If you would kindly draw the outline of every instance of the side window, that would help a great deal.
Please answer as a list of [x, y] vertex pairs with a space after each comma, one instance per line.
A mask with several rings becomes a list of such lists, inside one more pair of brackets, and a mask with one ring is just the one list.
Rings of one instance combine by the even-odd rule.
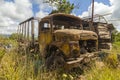
[[50, 30], [50, 26], [49, 22], [43, 22], [41, 26], [41, 31], [46, 31]]

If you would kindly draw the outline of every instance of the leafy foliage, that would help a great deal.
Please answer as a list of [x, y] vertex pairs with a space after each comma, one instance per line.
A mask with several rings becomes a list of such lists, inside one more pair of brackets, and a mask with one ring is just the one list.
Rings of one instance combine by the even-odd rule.
[[116, 29], [114, 32], [113, 30], [112, 37], [113, 42], [120, 42], [120, 31], [119, 33]]
[[75, 7], [74, 8], [74, 4], [71, 4], [69, 1], [65, 0], [49, 0], [49, 4], [51, 4], [57, 7], [57, 9], [52, 11], [50, 14], [57, 13], [63, 13], [70, 14]]
[[14, 33], [10, 35], [9, 39], [16, 40], [19, 38], [17, 37], [21, 38], [22, 36], [22, 34], [21, 34]]
[[118, 42], [120, 41], [120, 32], [116, 34], [115, 37], [115, 41]]
[[17, 40], [18, 36], [18, 34], [16, 33], [12, 33], [14, 34], [11, 34], [9, 38], [15, 40]]

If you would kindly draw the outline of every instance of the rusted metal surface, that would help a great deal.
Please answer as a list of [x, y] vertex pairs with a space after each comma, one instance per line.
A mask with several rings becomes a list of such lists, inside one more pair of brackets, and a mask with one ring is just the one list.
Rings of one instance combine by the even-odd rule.
[[91, 31], [82, 30], [70, 29], [66, 29], [62, 30], [57, 30], [54, 32], [55, 36], [60, 36], [58, 35], [65, 36], [69, 36], [65, 38], [68, 38], [72, 40], [81, 40], [79, 39], [84, 40], [88, 40], [89, 39], [93, 40], [97, 40], [98, 38], [97, 34], [95, 32]]
[[[41, 55], [44, 56], [48, 59], [46, 59], [48, 67], [52, 65], [49, 65], [55, 62], [53, 61], [56, 60], [56, 56], [59, 57], [61, 57], [63, 53], [63, 59], [65, 56], [65, 59], [74, 58], [74, 60], [72, 60], [73, 63], [77, 63], [75, 59], [76, 59], [80, 57], [82, 53], [80, 53], [82, 48], [86, 48], [84, 50], [87, 52], [94, 52], [94, 50], [92, 49], [98, 50], [98, 37], [96, 33], [92, 31], [84, 30], [80, 30], [84, 27], [81, 22], [82, 20], [78, 17], [72, 16], [72, 15], [57, 13], [59, 14], [53, 14], [46, 17], [41, 20], [40, 27], [41, 28], [39, 32], [39, 39], [40, 51], [42, 51], [41, 53], [47, 52], [46, 53]], [[43, 26], [44, 23], [48, 22], [49, 19], [50, 21], [50, 23], [47, 23], [51, 25], [49, 28], [48, 26], [44, 28]], [[78, 60], [78, 62], [80, 61], [82, 60]], [[89, 46], [90, 44], [91, 46], [91, 47]], [[82, 57], [81, 59], [83, 59]], [[50, 31], [52, 32], [49, 32]], [[51, 38], [53, 39], [50, 39]]]
[[26, 23], [24, 23], [24, 31], [25, 29], [24, 33], [24, 37], [26, 40]]
[[91, 22], [90, 22], [92, 18], [88, 17], [89, 18], [85, 17], [87, 18], [83, 18], [82, 22], [83, 26], [83, 29], [86, 30], [90, 30], [96, 32], [98, 36], [98, 39], [99, 43], [98, 41], [99, 49], [111, 49], [111, 45], [112, 43], [111, 38], [112, 40], [111, 34], [112, 36], [112, 31], [114, 28], [112, 24], [108, 24], [108, 23], [104, 16], [110, 15], [112, 13], [107, 13], [109, 14], [99, 15], [97, 14], [93, 16], [94, 23], [93, 21], [93, 26], [95, 30], [91, 30], [89, 26], [90, 24], [91, 26]]
[[21, 24], [22, 30], [22, 38], [24, 35], [24, 26], [25, 25]]
[[20, 25], [26, 22], [33, 20], [42, 20], [38, 17], [32, 17], [24, 21], [19, 24]]
[[[22, 34], [22, 39], [24, 39], [25, 41], [25, 39], [29, 41], [30, 37], [30, 34], [31, 36], [31, 38], [33, 39], [31, 39], [34, 43], [34, 26], [35, 28], [34, 24], [35, 26], [34, 21], [35, 20], [39, 22], [40, 20], [40, 18], [36, 17], [32, 17], [24, 21], [19, 24], [20, 27], [18, 28], [19, 34]], [[31, 32], [31, 34], [29, 33]], [[31, 25], [30, 26], [30, 24], [31, 24]], [[30, 30], [31, 28], [31, 31]]]
[[89, 24], [91, 31], [95, 31], [93, 23], [94, 11], [94, 0], [92, 0], [92, 15], [91, 22]]
[[75, 19], [75, 20], [80, 22], [82, 20], [78, 17], [73, 15], [61, 13], [54, 13], [56, 14], [52, 14], [47, 16], [43, 18], [42, 19], [42, 20], [47, 19], [49, 19], [57, 17], [65, 17], [66, 18], [67, 17], [71, 19]]
[[[93, 22], [101, 22], [101, 20], [105, 20], [104, 21], [103, 23], [108, 23], [108, 22], [105, 17], [106, 16], [107, 16], [113, 13], [108, 13], [106, 14], [101, 14], [103, 15], [97, 14], [96, 13], [93, 17]], [[89, 16], [85, 16], [87, 17], [83, 17], [82, 20], [90, 22], [92, 18]]]
[[[20, 25], [22, 30], [22, 35], [24, 32], [25, 37], [28, 37], [25, 39], [28, 39], [29, 43], [33, 43], [31, 47], [29, 44], [28, 48], [30, 46], [32, 51], [36, 51], [34, 52], [40, 51], [40, 54], [43, 59], [44, 57], [46, 61], [48, 66], [47, 67], [54, 65], [54, 63], [58, 64], [60, 63], [56, 63], [61, 61], [58, 60], [62, 60], [61, 62], [63, 62], [69, 59], [74, 58], [71, 62], [68, 62], [68, 64], [75, 63], [75, 64], [78, 63], [83, 60], [85, 56], [82, 56], [82, 54], [97, 52], [98, 50], [99, 44], [100, 44], [99, 40], [101, 36], [100, 34], [103, 33], [97, 29], [101, 28], [100, 27], [99, 23], [95, 22], [94, 23], [90, 25], [89, 22], [90, 21], [82, 20], [78, 17], [72, 15], [60, 13], [54, 13], [56, 14], [49, 15], [41, 19], [41, 22], [39, 18], [35, 18], [33, 17], [26, 20], [19, 24]], [[38, 22], [38, 40], [35, 40], [35, 20], [39, 21]], [[85, 27], [90, 27], [87, 29], [85, 29]], [[29, 42], [29, 37], [31, 37], [31, 39]], [[22, 24], [26, 24], [26, 28], [24, 25]], [[93, 28], [95, 29], [91, 29], [91, 27]], [[101, 26], [104, 27], [106, 26]], [[28, 22], [28, 26], [27, 24]], [[35, 44], [36, 43], [38, 44]]]
[[32, 20], [31, 23], [31, 30], [32, 40], [34, 43], [34, 20]]
[[[34, 40], [35, 36], [33, 35], [35, 34], [34, 29], [36, 28], [35, 23], [36, 20], [39, 24], [40, 18], [34, 17], [32, 17], [20, 23], [19, 25], [18, 32], [19, 30], [19, 35], [18, 38], [19, 36], [18, 41], [19, 50], [23, 53], [27, 53], [25, 52], [31, 53], [35, 52], [35, 53], [39, 52], [38, 48], [39, 50], [38, 42]], [[37, 38], [36, 39], [37, 41]]]

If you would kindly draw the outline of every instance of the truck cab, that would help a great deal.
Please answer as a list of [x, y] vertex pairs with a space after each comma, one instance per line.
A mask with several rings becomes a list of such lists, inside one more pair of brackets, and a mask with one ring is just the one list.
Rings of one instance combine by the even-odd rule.
[[[62, 67], [67, 65], [67, 67], [73, 65], [77, 63], [78, 64], [84, 59], [83, 55], [87, 54], [88, 53], [92, 54], [93, 52], [97, 52], [98, 50], [98, 36], [95, 32], [87, 30], [83, 30], [83, 26], [82, 22], [80, 18], [73, 15], [60, 13], [56, 13], [47, 16], [41, 19], [39, 18], [33, 18], [35, 17], [30, 18], [23, 22], [19, 24], [18, 30], [18, 34], [21, 34], [22, 36], [23, 37], [18, 36], [18, 40], [20, 47], [18, 48], [22, 48], [23, 45], [28, 52], [29, 53], [33, 52], [33, 54], [35, 53], [39, 53], [39, 56], [44, 59], [47, 68], [51, 68], [52, 66], [57, 67], [62, 66]], [[39, 28], [36, 28], [36, 25], [35, 21], [37, 21], [37, 27]], [[35, 38], [35, 34], [37, 34], [37, 38]], [[23, 51], [22, 49], [21, 51]], [[36, 30], [38, 31], [35, 31]]]

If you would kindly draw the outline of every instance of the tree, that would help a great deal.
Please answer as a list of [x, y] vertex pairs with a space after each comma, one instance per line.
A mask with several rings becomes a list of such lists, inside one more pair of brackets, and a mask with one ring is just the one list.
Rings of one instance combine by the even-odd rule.
[[74, 8], [74, 4], [71, 4], [69, 1], [65, 0], [48, 0], [47, 4], [48, 3], [52, 5], [56, 6], [57, 9], [55, 10], [51, 10], [53, 11], [49, 14], [58, 13], [63, 13], [70, 14], [75, 7]]

